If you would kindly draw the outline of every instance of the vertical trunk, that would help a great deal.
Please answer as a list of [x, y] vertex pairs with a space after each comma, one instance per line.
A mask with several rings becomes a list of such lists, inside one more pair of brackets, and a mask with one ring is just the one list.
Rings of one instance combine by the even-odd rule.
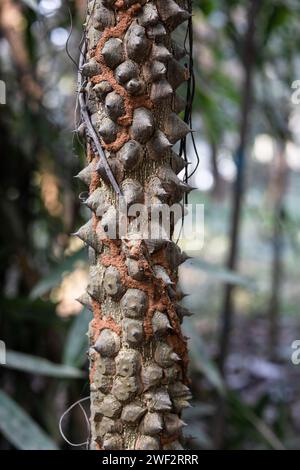
[[[248, 17], [248, 28], [246, 33], [243, 51], [244, 78], [244, 82], [242, 94], [241, 111], [240, 142], [236, 153], [237, 167], [237, 174], [236, 181], [232, 197], [232, 211], [229, 254], [227, 264], [228, 270], [235, 270], [237, 266], [241, 217], [241, 212], [244, 189], [245, 163], [245, 156], [249, 124], [249, 119], [252, 101], [253, 75], [253, 68], [255, 61], [255, 26], [257, 19], [257, 15], [260, 4], [259, 0], [252, 0], [249, 8]], [[229, 339], [233, 313], [233, 285], [228, 283], [225, 287], [224, 302], [222, 312], [222, 323], [220, 339], [220, 345], [219, 362], [220, 370], [223, 371], [228, 351]]]
[[284, 147], [284, 143], [279, 143], [275, 158], [274, 166], [272, 167], [272, 171], [269, 194], [269, 204], [273, 211], [273, 230], [272, 245], [273, 253], [271, 287], [271, 294], [269, 308], [269, 351], [271, 359], [276, 359], [279, 340], [279, 326], [280, 304], [281, 289], [283, 274], [283, 262], [282, 258], [283, 238], [283, 230], [282, 225], [284, 221], [284, 197], [286, 189], [288, 173], [288, 169]]
[[[253, 80], [253, 70], [255, 62], [255, 32], [258, 12], [261, 4], [259, 0], [251, 0], [248, 12], [248, 25], [244, 41], [243, 53], [244, 81], [242, 93], [241, 112], [241, 120], [239, 144], [236, 154], [237, 168], [237, 175], [234, 190], [232, 194], [232, 209], [230, 239], [230, 246], [228, 259], [226, 267], [230, 270], [236, 270], [237, 267], [242, 206], [244, 190], [245, 164], [246, 149], [249, 126], [249, 120], [252, 102]], [[224, 376], [224, 371], [229, 348], [230, 336], [234, 311], [233, 297], [234, 289], [233, 284], [225, 284], [224, 298], [221, 315], [220, 345], [219, 350], [218, 364], [221, 372]], [[226, 404], [225, 399], [221, 397], [218, 406], [216, 418], [215, 433], [215, 447], [222, 448], [225, 435], [225, 426]]]
[[[143, 0], [91, 0], [88, 5], [84, 59], [81, 69], [80, 102], [85, 125], [80, 128], [86, 134], [88, 165], [78, 176], [89, 184], [90, 194], [85, 203], [93, 212], [92, 219], [76, 234], [89, 245], [91, 266], [89, 287], [81, 302], [90, 306], [95, 314], [89, 329], [90, 351], [91, 416], [91, 449], [181, 449], [181, 429], [184, 424], [180, 418], [182, 409], [187, 406], [190, 393], [186, 385], [187, 347], [180, 325], [184, 311], [177, 302], [180, 298], [176, 291], [177, 267], [185, 258], [173, 242], [144, 237], [134, 240], [127, 236], [120, 238], [120, 231], [127, 221], [132, 228], [138, 215], [144, 222], [149, 216], [148, 209], [154, 205], [178, 203], [189, 188], [176, 177], [184, 164], [172, 150], [172, 145], [190, 132], [188, 126], [176, 116], [182, 105], [176, 97], [175, 89], [187, 79], [186, 68], [178, 62], [183, 56], [182, 50], [171, 38], [171, 31], [190, 17], [184, 1], [162, 0], [149, 1]], [[131, 210], [134, 204], [143, 204], [147, 209], [146, 213], [134, 215], [118, 224], [116, 237], [110, 233], [119, 212], [119, 203], [122, 198]]]
[[43, 93], [41, 87], [37, 81], [31, 68], [30, 59], [25, 46], [26, 42], [25, 30], [20, 26], [24, 23], [25, 19], [22, 13], [21, 5], [11, 0], [2, 0], [0, 4], [0, 29], [8, 42], [11, 50], [11, 54], [18, 72], [18, 79], [25, 94], [29, 104], [36, 109], [42, 97]]

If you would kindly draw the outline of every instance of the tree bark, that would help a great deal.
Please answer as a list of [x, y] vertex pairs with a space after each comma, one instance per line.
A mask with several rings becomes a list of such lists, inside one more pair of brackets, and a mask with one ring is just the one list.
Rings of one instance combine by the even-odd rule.
[[[181, 449], [182, 427], [181, 413], [191, 396], [187, 384], [187, 344], [179, 326], [186, 311], [179, 305], [180, 295], [176, 290], [178, 265], [186, 259], [176, 245], [170, 241], [142, 237], [137, 240], [119, 236], [124, 223], [134, 224], [135, 216], [122, 221], [117, 228], [116, 237], [102, 234], [112, 227], [119, 214], [119, 202], [121, 197], [130, 209], [138, 202], [148, 208], [143, 222], [148, 219], [150, 206], [178, 203], [190, 188], [176, 177], [184, 164], [172, 150], [172, 146], [191, 130], [176, 114], [181, 108], [181, 102], [176, 97], [176, 88], [187, 79], [187, 70], [179, 61], [183, 56], [182, 50], [171, 38], [171, 31], [190, 17], [184, 1], [164, 0], [149, 1], [121, 0], [93, 0], [89, 2], [85, 30], [84, 63], [81, 68], [80, 100], [84, 125], [79, 128], [86, 138], [88, 165], [78, 176], [89, 185], [89, 196], [85, 203], [93, 212], [92, 219], [76, 233], [90, 247], [90, 279], [86, 295], [79, 300], [90, 307], [94, 314], [89, 330], [90, 352], [91, 432], [90, 449]], [[106, 160], [111, 171], [107, 169]]]

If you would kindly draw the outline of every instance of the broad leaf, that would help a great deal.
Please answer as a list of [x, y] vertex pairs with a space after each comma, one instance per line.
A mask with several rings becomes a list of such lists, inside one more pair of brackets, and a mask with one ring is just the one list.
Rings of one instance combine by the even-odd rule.
[[0, 430], [4, 437], [19, 450], [59, 450], [56, 445], [37, 424], [33, 421], [31, 417], [27, 415], [21, 407], [2, 391], [0, 391]]

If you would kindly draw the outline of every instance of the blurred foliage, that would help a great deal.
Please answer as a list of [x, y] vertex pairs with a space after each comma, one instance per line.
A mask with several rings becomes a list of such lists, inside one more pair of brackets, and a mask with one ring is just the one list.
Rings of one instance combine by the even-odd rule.
[[[247, 0], [196, 0], [194, 4], [194, 49], [196, 88], [194, 106], [196, 137], [201, 160], [200, 168], [190, 182], [201, 189], [191, 195], [191, 203], [205, 203], [205, 249], [185, 244], [184, 249], [196, 258], [185, 263], [180, 272], [181, 285], [191, 294], [183, 301], [196, 315], [183, 326], [190, 339], [190, 371], [195, 402], [194, 410], [186, 412], [188, 446], [192, 448], [214, 448], [214, 417], [218, 395], [224, 396], [228, 405], [226, 420], [228, 426], [225, 448], [299, 448], [296, 438], [300, 428], [299, 373], [289, 360], [291, 342], [299, 332], [297, 317], [300, 303], [298, 288], [299, 268], [294, 264], [299, 254], [300, 235], [298, 210], [299, 204], [299, 110], [291, 104], [291, 83], [299, 77], [300, 3], [296, 0], [265, 0], [257, 19], [254, 99], [251, 123], [247, 174], [248, 184], [243, 213], [243, 232], [239, 273], [228, 271], [223, 267], [228, 241], [229, 194], [236, 172], [234, 157], [238, 139], [243, 68], [242, 46], [246, 25]], [[6, 81], [7, 105], [0, 105], [0, 137], [1, 155], [0, 214], [1, 220], [0, 249], [0, 337], [7, 345], [7, 366], [1, 367], [0, 418], [0, 448], [26, 449], [67, 448], [58, 431], [59, 418], [70, 405], [88, 393], [86, 352], [88, 347], [86, 333], [92, 313], [81, 309], [74, 299], [85, 289], [86, 251], [70, 236], [87, 217], [78, 200], [78, 193], [85, 190], [74, 177], [84, 163], [84, 150], [73, 132], [76, 127], [76, 64], [86, 1], [4, 0], [0, 7], [0, 79]], [[285, 273], [281, 302], [281, 341], [276, 364], [269, 359], [267, 314], [271, 289], [273, 229], [276, 219], [270, 185], [274, 156], [266, 146], [255, 152], [257, 138], [266, 134], [276, 150], [277, 143], [294, 144], [294, 152], [287, 153], [289, 182], [284, 195], [286, 217], [282, 219]], [[217, 334], [222, 285], [228, 282], [236, 285], [237, 320], [232, 335], [232, 349], [225, 378], [221, 376], [215, 363]], [[66, 417], [64, 431], [72, 442], [86, 441], [83, 417], [78, 407]], [[4, 13], [5, 8], [11, 12], [11, 24]], [[177, 33], [184, 36], [184, 28]]]
[[14, 444], [17, 449], [22, 450], [57, 450], [55, 443], [49, 438], [45, 434], [31, 419], [19, 406], [4, 393], [0, 390], [0, 425], [1, 431], [7, 438], [10, 442]]

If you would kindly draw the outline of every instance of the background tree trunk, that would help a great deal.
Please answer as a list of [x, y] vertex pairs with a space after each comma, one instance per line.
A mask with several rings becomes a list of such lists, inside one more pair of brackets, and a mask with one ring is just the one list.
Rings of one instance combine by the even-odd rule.
[[282, 284], [284, 276], [283, 256], [284, 230], [283, 226], [285, 219], [285, 207], [284, 200], [287, 186], [288, 174], [288, 167], [285, 149], [285, 142], [278, 141], [271, 176], [268, 198], [269, 206], [273, 213], [272, 255], [273, 255], [272, 263], [271, 292], [268, 314], [269, 320], [269, 352], [270, 358], [274, 360], [278, 359], [278, 347], [280, 343], [280, 316], [281, 296]]
[[[129, 207], [138, 202], [146, 205], [178, 203], [190, 188], [178, 179], [177, 174], [184, 166], [184, 162], [172, 150], [172, 145], [188, 134], [190, 128], [175, 114], [183, 108], [175, 93], [176, 88], [188, 78], [186, 69], [179, 61], [185, 53], [171, 38], [171, 32], [190, 16], [184, 3], [171, 0], [135, 1], [94, 0], [89, 2], [84, 50], [84, 63], [81, 68], [80, 103], [85, 126], [80, 128], [86, 135], [88, 165], [78, 176], [89, 185], [90, 194], [85, 203], [93, 212], [93, 218], [76, 234], [89, 245], [91, 265], [87, 293], [80, 301], [93, 309], [94, 317], [89, 330], [90, 352], [91, 416], [91, 449], [181, 449], [182, 409], [187, 406], [190, 395], [187, 385], [187, 344], [179, 326], [186, 311], [178, 304], [180, 296], [176, 291], [177, 267], [185, 258], [176, 245], [171, 242], [145, 239], [137, 240], [104, 238], [99, 235], [113, 226], [118, 213], [118, 187]], [[100, 143], [115, 179], [108, 178]]]
[[[259, 0], [252, 0], [249, 5], [247, 17], [247, 27], [244, 40], [243, 49], [242, 62], [244, 70], [244, 80], [243, 84], [240, 117], [239, 144], [236, 153], [236, 158], [237, 174], [234, 189], [232, 193], [232, 208], [230, 232], [230, 244], [228, 258], [226, 265], [227, 269], [233, 271], [237, 269], [239, 253], [239, 247], [240, 231], [243, 199], [245, 188], [245, 172], [247, 141], [249, 133], [249, 126], [253, 95], [253, 77], [256, 55], [256, 39], [255, 35], [257, 16], [259, 12], [260, 4]], [[230, 345], [230, 336], [232, 327], [234, 312], [234, 286], [229, 283], [225, 285], [223, 302], [221, 314], [221, 324], [219, 340], [218, 364], [220, 371], [226, 380], [225, 367]], [[226, 407], [226, 402], [224, 398], [220, 397], [216, 415], [215, 438], [214, 440], [216, 448], [223, 448], [224, 440], [226, 433], [225, 427]]]

